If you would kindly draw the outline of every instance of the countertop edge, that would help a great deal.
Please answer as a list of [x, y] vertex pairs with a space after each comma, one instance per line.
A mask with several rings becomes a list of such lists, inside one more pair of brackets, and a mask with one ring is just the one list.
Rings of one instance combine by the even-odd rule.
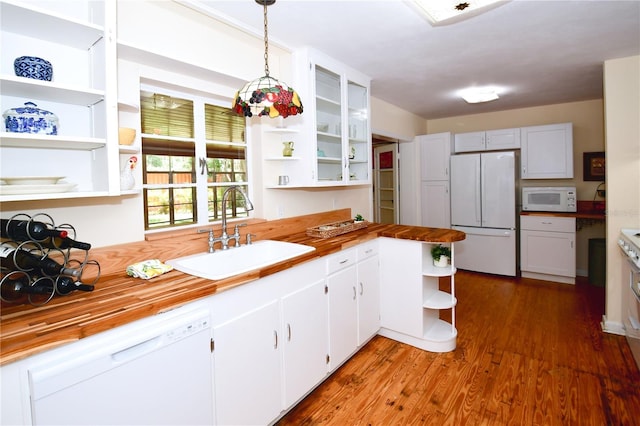
[[[150, 280], [143, 280], [127, 276], [125, 272], [112, 273], [102, 276], [93, 293], [79, 293], [57, 298], [42, 307], [33, 307], [28, 305], [2, 306], [0, 338], [0, 366], [8, 364], [92, 335], [199, 300], [301, 264], [380, 237], [404, 239], [429, 243], [449, 243], [463, 240], [466, 234], [456, 230], [403, 225], [389, 225], [370, 223], [367, 228], [325, 239], [310, 237], [303, 232], [297, 232], [284, 236], [269, 238], [315, 246], [315, 251], [261, 269], [225, 279], [214, 281], [193, 276], [174, 270]], [[118, 246], [118, 255], [132, 260], [139, 251], [139, 243]], [[133, 249], [130, 255], [125, 252], [128, 245]]]

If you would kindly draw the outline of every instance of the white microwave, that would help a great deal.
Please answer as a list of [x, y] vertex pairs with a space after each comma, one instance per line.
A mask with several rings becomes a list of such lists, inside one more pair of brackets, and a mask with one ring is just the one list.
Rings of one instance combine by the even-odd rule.
[[577, 199], [575, 187], [522, 187], [522, 211], [571, 212], [577, 212]]

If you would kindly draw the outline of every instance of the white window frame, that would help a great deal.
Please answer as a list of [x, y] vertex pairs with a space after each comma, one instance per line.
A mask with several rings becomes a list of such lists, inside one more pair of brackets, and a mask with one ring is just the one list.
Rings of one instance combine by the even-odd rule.
[[[206, 142], [217, 142], [206, 140], [205, 111], [205, 103], [231, 109], [232, 98], [204, 92], [186, 87], [182, 87], [178, 91], [175, 84], [166, 84], [156, 81], [152, 83], [141, 80], [140, 91], [158, 92], [174, 97], [193, 101], [194, 123], [194, 138], [176, 138], [180, 140], [191, 141], [195, 143], [195, 166], [197, 171], [198, 167], [197, 162], [199, 158], [206, 158]], [[196, 187], [196, 209], [197, 223], [145, 230], [145, 234], [164, 232], [171, 230], [181, 229], [209, 227], [214, 224], [219, 224], [221, 220], [209, 222], [208, 205], [208, 187], [227, 187], [229, 183], [208, 183], [206, 175], [196, 174], [196, 184], [175, 184], [157, 185], [143, 184], [143, 189], [178, 187]], [[241, 144], [227, 141], [218, 141], [227, 144], [245, 147], [246, 175], [246, 181], [233, 183], [246, 186], [249, 198], [253, 199], [253, 188], [251, 176], [252, 170], [250, 135], [250, 124], [248, 120], [245, 129], [245, 143]], [[237, 220], [246, 220], [245, 218], [239, 219], [229, 218], [228, 223]], [[253, 212], [249, 211], [247, 219], [252, 217]], [[162, 136], [166, 139], [170, 137]]]

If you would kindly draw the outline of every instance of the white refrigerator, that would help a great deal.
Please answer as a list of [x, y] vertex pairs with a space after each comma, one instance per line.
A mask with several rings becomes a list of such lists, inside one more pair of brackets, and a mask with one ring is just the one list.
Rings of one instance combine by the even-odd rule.
[[482, 153], [460, 154], [451, 156], [451, 214], [452, 228], [466, 233], [466, 239], [456, 244], [455, 257], [456, 267], [473, 271], [510, 276], [515, 276], [517, 268], [516, 192], [516, 166], [517, 157], [515, 151], [499, 151]]

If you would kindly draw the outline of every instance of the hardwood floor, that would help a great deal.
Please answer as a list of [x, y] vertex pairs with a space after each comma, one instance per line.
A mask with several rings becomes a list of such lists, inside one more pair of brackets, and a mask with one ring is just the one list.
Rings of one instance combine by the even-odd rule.
[[601, 332], [600, 323], [604, 309], [604, 288], [592, 286], [583, 279], [575, 286], [527, 279], [516, 279], [459, 271], [455, 281], [458, 304], [456, 308], [457, 346], [454, 352], [439, 354], [427, 352], [377, 336], [276, 424], [281, 425], [525, 425], [640, 425], [640, 374], [624, 337]]

